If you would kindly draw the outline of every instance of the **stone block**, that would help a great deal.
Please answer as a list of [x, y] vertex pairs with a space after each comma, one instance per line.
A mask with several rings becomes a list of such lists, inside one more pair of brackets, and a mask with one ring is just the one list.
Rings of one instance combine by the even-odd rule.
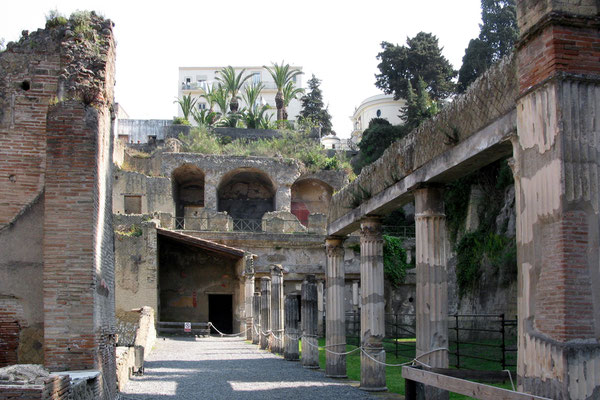
[[303, 233], [307, 231], [306, 227], [303, 226], [295, 215], [286, 211], [275, 211], [275, 212], [264, 213], [262, 220], [262, 231], [269, 233]]
[[327, 223], [327, 215], [319, 213], [309, 214], [308, 219], [308, 232], [314, 234], [326, 235]]

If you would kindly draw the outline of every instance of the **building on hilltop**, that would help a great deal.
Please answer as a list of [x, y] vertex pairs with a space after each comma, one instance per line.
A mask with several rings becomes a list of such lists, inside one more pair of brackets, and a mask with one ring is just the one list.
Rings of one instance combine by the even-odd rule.
[[[206, 88], [210, 88], [214, 84], [218, 83], [217, 79], [218, 73], [223, 67], [179, 67], [178, 92], [178, 98], [189, 95], [198, 100], [196, 106], [200, 109], [207, 109], [208, 105], [205, 99], [200, 96], [205, 93]], [[262, 66], [236, 66], [234, 69], [237, 75], [243, 70], [245, 70], [245, 74], [250, 76], [244, 85], [261, 83], [265, 86], [262, 91], [261, 104], [268, 104], [271, 108], [267, 113], [272, 116], [272, 120], [276, 121], [276, 112], [275, 97], [277, 92], [277, 88], [271, 74]], [[287, 108], [288, 116], [288, 120], [295, 121], [301, 110], [301, 102], [297, 99], [293, 99]], [[302, 89], [302, 73], [293, 78], [294, 86]], [[290, 69], [302, 71], [302, 67], [295, 66], [290, 66]], [[247, 106], [244, 101], [240, 98], [240, 109]], [[178, 113], [178, 117], [184, 117], [180, 107]]]
[[351, 134], [351, 139], [353, 143], [358, 144], [362, 138], [362, 134], [368, 127], [370, 121], [374, 118], [382, 118], [387, 120], [393, 125], [398, 125], [403, 123], [400, 117], [400, 109], [405, 106], [406, 102], [402, 99], [398, 100], [394, 100], [393, 95], [381, 94], [369, 97], [362, 101], [356, 109], [351, 117], [353, 128]]

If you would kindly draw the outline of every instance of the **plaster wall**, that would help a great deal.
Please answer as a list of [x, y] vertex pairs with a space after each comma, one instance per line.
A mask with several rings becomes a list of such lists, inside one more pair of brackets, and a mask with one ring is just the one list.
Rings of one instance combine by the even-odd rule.
[[115, 305], [117, 314], [134, 309], [146, 306], [158, 311], [158, 247], [155, 222], [142, 222], [142, 217], [136, 218], [135, 225], [141, 229], [141, 236], [132, 236], [119, 233], [128, 229], [133, 221], [124, 221], [122, 217], [116, 216], [114, 223], [117, 230], [115, 234], [115, 272], [116, 282]]
[[134, 195], [141, 196], [141, 214], [160, 212], [175, 214], [171, 179], [159, 177], [151, 177], [140, 173], [118, 170], [113, 173], [112, 210], [113, 214], [125, 214], [125, 195]]

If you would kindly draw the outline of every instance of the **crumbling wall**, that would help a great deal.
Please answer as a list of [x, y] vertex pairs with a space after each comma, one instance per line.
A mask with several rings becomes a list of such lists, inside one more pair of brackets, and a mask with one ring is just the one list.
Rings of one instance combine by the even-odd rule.
[[386, 189], [454, 146], [514, 109], [518, 86], [516, 71], [516, 57], [508, 56], [492, 67], [472, 84], [464, 95], [457, 97], [449, 104], [445, 106], [439, 114], [390, 146], [378, 160], [363, 169], [358, 178], [335, 194], [332, 199], [329, 215], [329, 222], [334, 221], [356, 207], [361, 201]]
[[116, 230], [115, 239], [116, 309], [117, 313], [145, 306], [158, 310], [158, 254], [156, 225], [154, 221], [143, 222], [144, 216], [115, 216], [114, 225]]
[[[38, 317], [28, 311], [35, 303], [37, 307], [43, 289], [44, 362], [50, 370], [80, 369], [99, 369], [103, 373], [96, 388], [98, 398], [113, 398], [115, 394], [113, 333], [114, 329], [114, 268], [111, 218], [112, 114], [114, 75], [114, 43], [111, 22], [92, 13], [78, 12], [66, 21], [57, 19], [49, 22], [46, 29], [30, 33], [24, 32], [19, 43], [8, 43], [6, 51], [0, 53], [0, 176], [9, 184], [0, 184], [0, 248], [16, 241], [29, 250], [26, 255], [12, 249], [6, 264], [1, 264], [2, 272], [11, 278], [7, 282], [21, 279], [32, 284], [30, 298], [20, 297], [18, 286], [8, 290], [0, 285], [0, 296], [12, 297], [19, 303], [30, 327], [39, 326]], [[24, 230], [31, 221], [33, 217], [35, 229]], [[24, 264], [24, 269], [14, 268]]]

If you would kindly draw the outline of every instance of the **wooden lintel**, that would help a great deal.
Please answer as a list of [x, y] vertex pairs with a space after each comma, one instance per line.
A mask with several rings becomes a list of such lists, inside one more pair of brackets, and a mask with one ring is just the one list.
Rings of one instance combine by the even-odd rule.
[[500, 388], [488, 385], [448, 376], [408, 366], [402, 367], [402, 374], [403, 378], [441, 389], [483, 400], [495, 400], [499, 399], [510, 400], [552, 400], [547, 398]]

